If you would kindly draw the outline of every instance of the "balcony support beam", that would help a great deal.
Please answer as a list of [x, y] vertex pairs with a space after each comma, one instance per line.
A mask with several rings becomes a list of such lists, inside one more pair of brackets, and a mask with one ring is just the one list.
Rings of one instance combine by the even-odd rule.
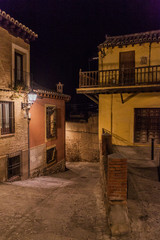
[[99, 103], [99, 99], [97, 95], [96, 96], [92, 95], [93, 96], [86, 94], [84, 94], [84, 95], [93, 101], [98, 105]]
[[131, 94], [126, 98], [124, 100], [123, 95], [122, 93], [120, 93], [122, 105], [123, 104], [125, 103], [138, 94], [138, 92], [136, 93]]

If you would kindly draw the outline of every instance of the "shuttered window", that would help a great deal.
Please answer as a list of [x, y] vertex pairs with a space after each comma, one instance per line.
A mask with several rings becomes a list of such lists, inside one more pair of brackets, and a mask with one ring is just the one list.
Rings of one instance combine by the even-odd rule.
[[46, 109], [46, 132], [47, 138], [55, 138], [56, 136], [57, 131], [56, 130], [56, 107], [54, 106], [47, 106]]
[[135, 142], [140, 143], [146, 143], [150, 142], [152, 138], [154, 138], [156, 143], [160, 143], [160, 108], [137, 108], [139, 109], [135, 109]]
[[23, 55], [19, 53], [15, 52], [15, 87], [22, 85], [23, 85], [24, 81], [23, 72]]
[[12, 102], [0, 102], [0, 123], [1, 135], [3, 135], [13, 133], [15, 132], [15, 126], [14, 128], [15, 123], [14, 114], [14, 103]]

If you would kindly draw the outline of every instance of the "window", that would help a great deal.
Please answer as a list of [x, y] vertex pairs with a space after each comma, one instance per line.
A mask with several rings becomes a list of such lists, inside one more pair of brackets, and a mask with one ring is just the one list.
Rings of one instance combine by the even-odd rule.
[[56, 136], [56, 110], [55, 106], [47, 106], [46, 109], [46, 134], [47, 138], [55, 138]]
[[14, 103], [12, 102], [0, 102], [0, 125], [1, 135], [10, 134], [10, 133], [14, 133], [15, 129], [14, 131]]
[[16, 89], [21, 89], [25, 90], [26, 87], [30, 87], [30, 52], [28, 48], [29, 47], [25, 48], [20, 46], [13, 43], [12, 44], [12, 80], [13, 84], [12, 87], [14, 87]]
[[54, 147], [47, 150], [47, 164], [52, 163], [50, 162], [55, 162], [56, 160], [56, 147]]
[[144, 143], [150, 142], [152, 138], [154, 138], [156, 143], [160, 143], [160, 108], [139, 108], [135, 109], [135, 142]]
[[19, 176], [20, 176], [20, 155], [14, 157], [8, 158], [8, 179], [12, 177]]
[[15, 87], [19, 86], [23, 86], [24, 85], [23, 70], [23, 55], [19, 53], [15, 52]]

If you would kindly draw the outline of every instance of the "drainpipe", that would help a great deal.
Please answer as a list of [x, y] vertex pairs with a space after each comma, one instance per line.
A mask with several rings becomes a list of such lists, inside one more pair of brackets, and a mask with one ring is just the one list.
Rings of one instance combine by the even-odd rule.
[[28, 128], [28, 178], [30, 178], [30, 130], [29, 130], [30, 116], [29, 109], [27, 109], [27, 114]]
[[113, 118], [113, 94], [111, 94], [111, 136], [112, 134], [113, 125], [112, 127]]
[[151, 59], [151, 43], [150, 41], [149, 48], [149, 65], [150, 67]]

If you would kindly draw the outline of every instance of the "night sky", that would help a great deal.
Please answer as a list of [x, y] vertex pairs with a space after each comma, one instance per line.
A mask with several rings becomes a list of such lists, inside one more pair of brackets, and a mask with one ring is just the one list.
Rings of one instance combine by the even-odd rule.
[[33, 73], [34, 81], [48, 88], [55, 89], [55, 85], [60, 81], [65, 84], [64, 87], [64, 93], [72, 95], [72, 102], [76, 101], [76, 93], [75, 88], [78, 87], [78, 77], [79, 69], [88, 70], [88, 60], [92, 57], [97, 56], [97, 46], [105, 40], [105, 35], [117, 35], [154, 30], [160, 29], [160, 0], [73, 0], [0, 0], [0, 8], [25, 25], [37, 33], [39, 37], [36, 41], [31, 43], [31, 72]]

